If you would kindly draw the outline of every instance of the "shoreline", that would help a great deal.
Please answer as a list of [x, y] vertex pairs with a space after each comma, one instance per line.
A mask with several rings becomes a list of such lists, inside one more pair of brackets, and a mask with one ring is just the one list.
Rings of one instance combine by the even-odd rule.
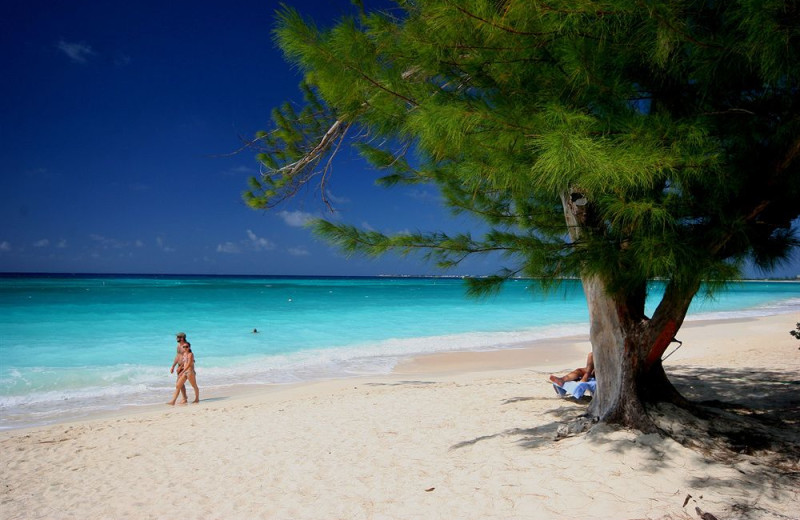
[[[425, 377], [461, 377], [512, 371], [533, 371], [547, 373], [567, 372], [578, 366], [583, 366], [586, 353], [591, 349], [588, 334], [578, 334], [572, 336], [537, 339], [516, 344], [506, 344], [496, 349], [459, 350], [412, 355], [401, 357], [389, 373], [372, 373], [325, 377], [288, 383], [240, 384], [218, 386], [207, 388], [200, 385], [201, 404], [223, 401], [232, 401], [274, 394], [291, 393], [305, 387], [312, 388], [322, 385], [347, 385], [368, 379], [400, 379], [412, 376]], [[11, 425], [0, 427], [0, 439], [5, 432], [28, 431], [68, 424], [79, 424], [83, 422], [123, 418], [145, 414], [157, 414], [162, 411], [169, 396], [165, 394], [165, 403], [154, 403], [122, 405], [118, 408], [68, 413], [54, 421], [38, 424]], [[679, 336], [683, 337], [690, 330], [719, 326], [736, 326], [772, 318], [778, 320], [791, 314], [784, 313], [756, 316], [686, 320], [680, 330]], [[676, 355], [673, 360], [685, 359], [685, 356]], [[192, 405], [175, 405], [178, 409]], [[191, 396], [192, 388], [186, 388]]]
[[[586, 343], [577, 337], [561, 346], [568, 356], [537, 365], [525, 349], [422, 356], [409, 361], [392, 374], [243, 389], [221, 395], [201, 394], [201, 404], [173, 407], [164, 405], [54, 425], [0, 432], [0, 478], [4, 483], [0, 496], [5, 518], [166, 518], [179, 509], [186, 518], [370, 518], [541, 518], [562, 515], [603, 519], [638, 518], [695, 518], [695, 506], [722, 518], [792, 517], [800, 507], [797, 465], [777, 469], [757, 448], [722, 462], [665, 437], [599, 426], [587, 434], [554, 441], [557, 427], [585, 412], [585, 404], [558, 398], [545, 380], [549, 371], [570, 370], [584, 361]], [[692, 400], [715, 399], [738, 404], [783, 420], [796, 440], [800, 401], [796, 379], [800, 369], [799, 342], [789, 335], [799, 317], [784, 315], [685, 324], [679, 336], [684, 344], [664, 366], [679, 390]]]
[[[284, 383], [250, 383], [222, 385], [205, 388], [200, 384], [201, 402], [232, 400], [253, 395], [290, 391], [298, 387], [336, 382], [348, 383], [371, 378], [387, 378], [411, 376], [453, 376], [519, 369], [538, 369], [549, 373], [562, 371], [566, 372], [577, 366], [583, 366], [586, 354], [591, 348], [588, 333], [569, 336], [536, 339], [514, 344], [503, 344], [495, 348], [458, 350], [401, 356], [389, 373], [374, 373], [338, 375]], [[49, 427], [54, 426], [157, 412], [161, 409], [162, 403], [148, 403], [123, 404], [116, 408], [95, 410], [72, 410], [49, 422], [28, 422], [23, 419], [7, 425], [0, 425], [0, 433]], [[686, 319], [678, 334], [681, 338], [690, 330], [711, 326], [727, 325], [734, 326], [769, 318], [784, 316], [788, 317], [792, 313], [777, 313], [768, 315], [734, 316], [728, 318]], [[673, 352], [671, 347], [666, 354]]]
[[[512, 369], [520, 364], [557, 367], [576, 357], [580, 359], [588, 345], [588, 335], [537, 339], [513, 345], [505, 345], [498, 349], [450, 351], [400, 357], [391, 372], [341, 375], [284, 383], [249, 383], [217, 386], [204, 388], [200, 379], [201, 403], [233, 400], [266, 394], [291, 392], [303, 387], [330, 384], [346, 385], [366, 379], [410, 376], [439, 375]], [[164, 403], [153, 403], [122, 405], [118, 408], [91, 411], [81, 410], [67, 412], [56, 420], [40, 424], [4, 425], [0, 428], [0, 437], [4, 432], [25, 431], [89, 421], [123, 418], [130, 415], [157, 413], [161, 410], [172, 393], [167, 391], [164, 395]], [[191, 387], [187, 387], [189, 397], [193, 396]], [[177, 409], [192, 405], [176, 405]]]
[[[507, 301], [487, 302], [464, 313], [462, 290], [452, 283], [436, 285], [446, 286], [444, 314], [426, 311], [423, 315], [412, 314], [425, 308], [425, 298], [416, 311], [404, 311], [395, 303], [390, 304], [393, 313], [369, 313], [383, 306], [367, 298], [375, 286], [367, 283], [363, 299], [358, 288], [350, 320], [330, 319], [335, 313], [308, 314], [288, 305], [285, 296], [296, 296], [291, 289], [247, 283], [221, 284], [227, 295], [258, 300], [268, 293], [275, 311], [275, 327], [265, 327], [248, 317], [238, 323], [236, 316], [224, 313], [202, 327], [185, 324], [186, 316], [209, 318], [202, 307], [173, 317], [164, 294], [183, 293], [187, 288], [169, 285], [169, 291], [146, 292], [163, 285], [145, 283], [129, 320], [120, 322], [112, 312], [106, 317], [91, 305], [77, 317], [55, 311], [53, 324], [64, 318], [77, 328], [59, 327], [65, 340], [47, 339], [53, 332], [25, 333], [39, 318], [29, 314], [8, 327], [10, 342], [1, 350], [9, 362], [3, 380], [0, 429], [47, 425], [122, 410], [136, 410], [158, 403], [173, 390], [174, 379], [167, 376], [163, 366], [170, 361], [163, 338], [152, 333], [156, 330], [171, 330], [174, 322], [197, 332], [200, 361], [199, 379], [204, 396], [236, 391], [243, 385], [279, 386], [301, 382], [387, 374], [410, 358], [435, 352], [512, 350], [533, 344], [544, 345], [589, 332], [580, 286], [572, 283], [560, 298], [545, 297], [542, 310], [529, 299], [527, 284], [510, 284], [511, 298]], [[705, 319], [704, 313], [719, 307], [721, 315], [785, 312], [800, 312], [800, 286], [768, 284], [753, 291], [739, 289], [729, 292], [719, 303], [698, 301], [698, 318]], [[420, 290], [440, 305], [440, 287], [428, 294], [429, 285], [397, 283], [386, 293], [416, 296]], [[94, 304], [129, 292], [128, 284], [120, 283], [109, 288], [109, 295], [92, 290], [78, 292]], [[325, 291], [311, 283], [312, 292], [295, 301], [315, 302], [316, 294], [326, 301], [340, 296], [335, 286]], [[46, 282], [46, 294], [58, 294], [64, 287]], [[113, 348], [99, 348], [98, 336], [108, 337]], [[253, 324], [270, 334], [251, 335]], [[462, 369], [485, 369], [480, 361]], [[215, 282], [210, 288], [209, 297], [219, 288]], [[93, 333], [111, 328], [115, 334]], [[93, 284], [79, 283], [81, 290]], [[285, 309], [292, 318], [283, 320]]]

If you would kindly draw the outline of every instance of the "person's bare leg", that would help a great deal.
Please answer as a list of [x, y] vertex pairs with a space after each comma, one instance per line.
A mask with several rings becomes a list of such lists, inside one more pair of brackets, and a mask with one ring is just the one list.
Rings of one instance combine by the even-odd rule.
[[[180, 386], [180, 391], [182, 398], [181, 403], [183, 404], [187, 403], [187, 398], [185, 382], [184, 384]], [[177, 382], [181, 380], [182, 374], [182, 369], [181, 369], [178, 374], [177, 381], [176, 379], [176, 384], [177, 386]]]
[[[176, 384], [176, 388], [172, 399], [166, 404], [170, 405], [174, 405], [177, 399], [181, 392], [182, 387], [185, 393], [185, 384], [186, 378], [185, 376], [181, 376]], [[183, 402], [186, 403], [185, 399]]]
[[167, 404], [170, 405], [175, 405], [175, 403], [179, 394], [180, 394], [180, 388], [178, 387], [177, 386], [173, 397]]
[[194, 399], [193, 403], [199, 403], [199, 389], [196, 382], [196, 376], [193, 374], [189, 376], [189, 381], [190, 383], [193, 388], [195, 396], [195, 401]]
[[553, 375], [550, 376], [550, 381], [562, 387], [564, 383], [570, 381], [575, 381], [581, 379], [586, 372], [583, 368], [578, 368], [561, 377]]

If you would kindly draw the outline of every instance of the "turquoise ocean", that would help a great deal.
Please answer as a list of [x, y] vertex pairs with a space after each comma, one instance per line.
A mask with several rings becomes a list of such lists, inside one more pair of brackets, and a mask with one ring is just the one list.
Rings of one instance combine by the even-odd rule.
[[[512, 348], [532, 341], [588, 333], [588, 313], [580, 282], [571, 279], [545, 293], [528, 280], [510, 281], [500, 294], [482, 299], [467, 298], [463, 281], [457, 278], [392, 278], [155, 276], [60, 276], [4, 275], [0, 277], [0, 429], [45, 424], [98, 412], [166, 402], [174, 387], [174, 377], [168, 373], [175, 353], [175, 332], [186, 332], [197, 359], [197, 377], [201, 390], [248, 384], [282, 384], [329, 378], [388, 373], [403, 357], [444, 351]], [[800, 282], [740, 282], [711, 299], [698, 295], [690, 311], [689, 320], [718, 319], [792, 313], [800, 319]], [[654, 282], [650, 307], [656, 303], [662, 287]]]

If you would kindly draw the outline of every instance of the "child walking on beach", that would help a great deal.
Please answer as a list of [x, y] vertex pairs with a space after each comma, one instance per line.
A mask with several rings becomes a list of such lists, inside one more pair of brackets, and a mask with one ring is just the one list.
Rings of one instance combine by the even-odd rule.
[[193, 403], [199, 403], [199, 389], [196, 382], [195, 362], [190, 343], [186, 342], [186, 337], [184, 333], [179, 333], [178, 337], [180, 345], [181, 353], [179, 373], [175, 392], [171, 401], [166, 404], [174, 405], [182, 390], [184, 398], [182, 402], [186, 404], [187, 400], [185, 385], [187, 379], [194, 389], [195, 399]]

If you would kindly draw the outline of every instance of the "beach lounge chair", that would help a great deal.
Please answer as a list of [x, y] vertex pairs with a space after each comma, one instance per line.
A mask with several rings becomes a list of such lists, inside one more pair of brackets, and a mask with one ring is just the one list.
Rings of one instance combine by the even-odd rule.
[[569, 381], [560, 386], [555, 383], [552, 384], [557, 394], [561, 397], [573, 397], [576, 399], [581, 399], [588, 392], [591, 396], [596, 392], [597, 380], [593, 378], [586, 382], [576, 381]]

